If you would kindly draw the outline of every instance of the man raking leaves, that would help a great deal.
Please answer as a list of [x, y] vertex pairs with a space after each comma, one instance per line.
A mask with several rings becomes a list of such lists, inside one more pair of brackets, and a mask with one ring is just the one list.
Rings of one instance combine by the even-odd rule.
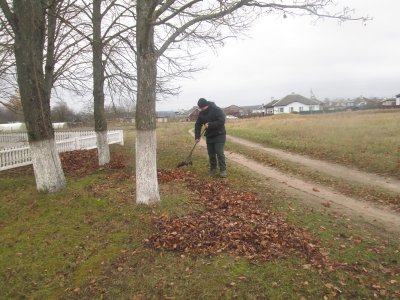
[[210, 102], [203, 98], [198, 99], [198, 105], [200, 112], [195, 125], [195, 138], [196, 144], [200, 141], [201, 135], [201, 129], [204, 124], [205, 131], [204, 135], [206, 138], [207, 149], [209, 158], [210, 176], [217, 176], [217, 164], [219, 168], [219, 173], [221, 177], [227, 177], [224, 147], [226, 140], [225, 119], [225, 115], [222, 109], [216, 106], [214, 102]]

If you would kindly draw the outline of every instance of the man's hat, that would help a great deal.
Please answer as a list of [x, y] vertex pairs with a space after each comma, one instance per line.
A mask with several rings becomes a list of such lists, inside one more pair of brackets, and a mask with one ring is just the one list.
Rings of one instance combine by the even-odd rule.
[[209, 103], [206, 99], [202, 98], [201, 97], [198, 101], [198, 103], [197, 103], [199, 108], [202, 108], [209, 105]]

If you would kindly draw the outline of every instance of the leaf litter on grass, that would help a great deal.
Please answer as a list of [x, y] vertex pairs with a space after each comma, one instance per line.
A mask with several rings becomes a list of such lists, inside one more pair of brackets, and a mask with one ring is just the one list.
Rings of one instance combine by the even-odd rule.
[[[190, 201], [197, 202], [205, 207], [205, 211], [198, 211], [183, 215], [177, 216], [157, 215], [153, 217], [153, 221], [158, 231], [145, 240], [146, 246], [156, 249], [163, 249], [181, 254], [202, 255], [215, 255], [222, 252], [228, 253], [236, 257], [244, 257], [252, 261], [273, 261], [277, 259], [299, 256], [305, 259], [306, 263], [301, 266], [303, 270], [317, 269], [326, 284], [324, 286], [328, 298], [337, 297], [344, 292], [343, 288], [329, 282], [337, 271], [341, 274], [344, 272], [356, 281], [361, 289], [367, 288], [374, 295], [399, 296], [400, 291], [395, 288], [382, 284], [373, 288], [370, 281], [381, 281], [377, 278], [359, 282], [355, 279], [362, 273], [357, 263], [339, 262], [329, 257], [329, 250], [321, 246], [321, 242], [313, 237], [307, 230], [290, 223], [280, 214], [273, 212], [258, 205], [261, 200], [254, 193], [237, 191], [224, 180], [216, 180], [209, 182], [197, 179], [192, 173], [178, 169], [167, 170], [163, 169], [158, 171], [159, 180], [166, 183], [176, 180], [184, 182], [188, 188], [196, 194]], [[398, 268], [394, 266], [390, 271], [391, 278], [395, 278], [399, 275]]]
[[237, 256], [243, 256], [249, 259], [268, 260], [285, 257], [294, 254], [298, 254], [307, 259], [311, 265], [320, 266], [325, 264], [327, 260], [326, 253], [321, 252], [319, 242], [313, 239], [307, 231], [286, 222], [285, 218], [278, 214], [258, 207], [259, 198], [252, 193], [236, 191], [223, 181], [205, 182], [197, 179], [189, 173], [181, 170], [163, 170], [158, 172], [164, 180], [184, 179], [189, 189], [198, 193], [198, 199], [191, 200], [201, 202], [207, 209], [203, 212], [194, 212], [186, 215], [171, 217], [163, 215], [154, 218], [154, 222], [159, 231], [145, 241], [148, 245], [157, 249], [163, 248], [168, 250], [193, 254], [215, 254], [224, 251]]
[[60, 158], [64, 172], [68, 175], [76, 177], [80, 177], [92, 174], [99, 170], [103, 168], [108, 169], [122, 169], [126, 167], [124, 162], [125, 158], [121, 155], [112, 154], [110, 163], [103, 166], [98, 166], [98, 158], [97, 149], [93, 149], [91, 150], [77, 150], [66, 152], [60, 153]]
[[[98, 166], [98, 158], [97, 149], [93, 149], [89, 150], [77, 150], [59, 153], [60, 159], [64, 173], [67, 175], [74, 177], [82, 177], [93, 174], [98, 171], [104, 169], [110, 169], [117, 170], [126, 168], [125, 162], [126, 158], [122, 155], [117, 154], [113, 154], [111, 157], [110, 163], [106, 164], [103, 166]], [[11, 174], [16, 174], [33, 175], [34, 172], [32, 164], [27, 166], [24, 166], [13, 169], [9, 169], [4, 173]]]

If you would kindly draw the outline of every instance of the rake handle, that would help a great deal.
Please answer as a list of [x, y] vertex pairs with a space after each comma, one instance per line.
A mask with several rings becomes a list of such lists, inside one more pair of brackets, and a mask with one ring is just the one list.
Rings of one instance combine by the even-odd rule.
[[[196, 146], [199, 142], [196, 142], [189, 153], [189, 154], [186, 160], [187, 160], [191, 157], [194, 150]], [[200, 139], [202, 137], [206, 129], [207, 128], [204, 128], [200, 135]]]

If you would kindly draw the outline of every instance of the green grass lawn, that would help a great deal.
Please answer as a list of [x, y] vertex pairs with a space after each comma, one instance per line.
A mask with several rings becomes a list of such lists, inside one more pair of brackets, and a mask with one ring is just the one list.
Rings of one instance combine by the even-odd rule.
[[[226, 181], [235, 190], [253, 192], [260, 198], [260, 210], [271, 210], [283, 216], [289, 223], [307, 230], [326, 253], [332, 263], [328, 266], [319, 268], [310, 265], [306, 259], [294, 254], [286, 258], [269, 261], [250, 260], [224, 252], [211, 255], [190, 255], [164, 250], [156, 250], [146, 246], [145, 240], [157, 231], [152, 219], [158, 216], [181, 216], [204, 209], [199, 203], [191, 201], [199, 195], [180, 180], [160, 184], [161, 203], [151, 206], [135, 205], [134, 165], [134, 130], [128, 128], [125, 132], [125, 146], [112, 145], [112, 155], [123, 155], [126, 165], [124, 169], [111, 169], [103, 168], [83, 177], [67, 177], [68, 187], [59, 194], [47, 195], [36, 192], [33, 175], [27, 167], [0, 173], [0, 299], [232, 299], [319, 299], [328, 298], [359, 299], [382, 298], [394, 299], [400, 297], [400, 242], [397, 238], [369, 226], [307, 207], [277, 190], [265, 180], [234, 165], [229, 164], [229, 177]], [[186, 157], [194, 142], [186, 131], [194, 124], [163, 124], [157, 132], [158, 144], [158, 169], [173, 168]], [[195, 150], [193, 159], [194, 165], [186, 168], [197, 178], [210, 182], [217, 179], [207, 177], [207, 165], [206, 150], [200, 147]]]

